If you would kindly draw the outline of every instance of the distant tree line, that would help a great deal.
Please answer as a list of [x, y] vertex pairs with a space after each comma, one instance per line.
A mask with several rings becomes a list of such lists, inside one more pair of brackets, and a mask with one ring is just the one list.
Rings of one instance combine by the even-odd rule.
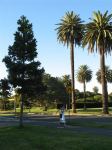
[[[47, 110], [49, 108], [57, 108], [57, 104], [63, 104], [67, 107], [65, 108], [71, 108], [72, 101], [71, 100], [71, 80], [69, 75], [65, 75], [61, 77], [53, 77], [49, 74], [44, 73], [42, 79], [43, 84], [45, 88], [45, 91], [39, 94], [38, 93], [36, 97], [28, 97], [26, 96], [24, 100], [24, 107], [29, 109], [34, 106], [42, 107], [44, 109], [42, 110]], [[85, 91], [82, 92], [77, 89], [75, 89], [76, 101], [77, 108], [83, 108], [100, 107], [102, 106], [102, 97], [100, 93], [98, 93], [98, 87], [94, 86], [93, 88], [93, 92], [83, 90]], [[2, 110], [13, 109], [20, 106], [19, 104], [20, 98], [19, 88], [16, 88], [15, 90], [15, 94], [11, 96], [11, 87], [8, 85], [10, 85], [6, 79], [3, 79], [6, 81], [1, 80], [0, 83], [1, 103], [0, 107]], [[111, 92], [108, 96], [109, 102], [112, 106], [112, 94]], [[78, 75], [79, 71], [81, 67], [79, 67], [77, 74]], [[78, 79], [79, 76], [77, 76]], [[11, 100], [12, 98], [13, 100], [13, 101]], [[86, 97], [86, 102], [85, 100]], [[4, 94], [5, 92], [5, 96]]]

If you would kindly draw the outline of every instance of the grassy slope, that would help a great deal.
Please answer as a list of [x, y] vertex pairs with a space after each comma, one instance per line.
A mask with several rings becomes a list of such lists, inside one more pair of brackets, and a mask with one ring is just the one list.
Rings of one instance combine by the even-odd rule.
[[105, 137], [89, 135], [79, 134], [77, 132], [65, 131], [61, 129], [54, 129], [56, 130], [44, 127], [39, 127], [27, 126], [26, 128], [20, 129], [16, 127], [6, 127], [0, 128], [0, 149], [3, 150], [107, 150], [111, 149], [112, 145], [112, 137]]

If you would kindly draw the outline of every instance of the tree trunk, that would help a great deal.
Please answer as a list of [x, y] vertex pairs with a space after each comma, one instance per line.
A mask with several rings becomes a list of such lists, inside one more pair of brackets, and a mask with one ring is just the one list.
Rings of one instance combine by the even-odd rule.
[[71, 91], [72, 97], [72, 107], [73, 113], [76, 113], [76, 107], [75, 94], [75, 85], [74, 72], [74, 43], [72, 42], [71, 41], [70, 54], [71, 68], [71, 89], [72, 93]]
[[16, 116], [16, 103], [17, 99], [15, 95], [14, 104], [14, 112]]
[[103, 112], [104, 114], [108, 114], [109, 113], [108, 110], [108, 95], [107, 86], [107, 82], [105, 76], [105, 60], [104, 51], [100, 54], [100, 58], [101, 72], [101, 77], [102, 91], [102, 96], [103, 108]]
[[21, 94], [20, 107], [20, 117], [19, 126], [22, 127], [23, 127], [23, 94]]
[[3, 109], [5, 112], [6, 109], [5, 100], [3, 100]]
[[84, 88], [84, 110], [86, 110], [86, 87], [85, 80], [83, 84]]

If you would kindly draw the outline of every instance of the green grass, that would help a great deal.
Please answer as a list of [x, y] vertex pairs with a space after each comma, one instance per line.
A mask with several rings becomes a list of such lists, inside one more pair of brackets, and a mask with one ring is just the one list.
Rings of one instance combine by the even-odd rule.
[[67, 125], [76, 126], [88, 127], [99, 128], [112, 129], [112, 119], [108, 122], [100, 122], [91, 120], [90, 122], [90, 120], [86, 121], [82, 120], [77, 120], [73, 119], [75, 120], [71, 120], [67, 122]]
[[[40, 114], [47, 115], [59, 115], [59, 110], [55, 109], [49, 109], [49, 107], [47, 111], [44, 111], [42, 107], [34, 107], [32, 108], [31, 109], [29, 113], [29, 109], [24, 109], [24, 113], [27, 113], [25, 114], [30, 113]], [[87, 108], [87, 110], [81, 109], [77, 109], [77, 111], [76, 115], [102, 115], [102, 108]], [[4, 116], [7, 115], [5, 116], [9, 115], [9, 116], [14, 114], [14, 110], [10, 110], [6, 111], [0, 111], [0, 116]], [[69, 115], [69, 110], [66, 110], [65, 113], [67, 115]], [[20, 109], [19, 108], [16, 109], [17, 113], [17, 115], [20, 111]], [[112, 108], [109, 108], [109, 111], [111, 115], [112, 113]], [[73, 114], [71, 109], [70, 111], [70, 115], [72, 115]]]
[[[83, 114], [88, 115], [102, 115], [102, 108], [87, 108], [87, 110], [81, 109], [77, 109], [77, 114], [81, 115], [85, 115]], [[47, 111], [43, 111], [43, 109], [38, 107], [33, 107], [30, 111], [30, 113], [42, 114], [49, 115], [59, 115], [59, 110], [55, 109], [48, 109]], [[26, 113], [29, 113], [29, 110], [28, 109], [24, 109], [25, 114]], [[66, 110], [65, 113], [67, 115], [69, 115], [69, 110]], [[112, 108], [109, 108], [110, 113], [112, 113]], [[71, 116], [73, 114], [71, 109], [70, 112]], [[19, 110], [18, 111], [19, 113]]]
[[[30, 111], [29, 113], [29, 109], [24, 109], [24, 114], [31, 113], [32, 114], [33, 113], [37, 114], [50, 115], [56, 115], [57, 114], [58, 116], [59, 112], [57, 109], [49, 109], [46, 111], [45, 111], [40, 107], [33, 107]], [[14, 110], [10, 110], [6, 111], [0, 111], [0, 116], [8, 116], [6, 115], [10, 116], [15, 114]], [[20, 108], [17, 108], [16, 110], [16, 114], [18, 114], [20, 112]]]
[[[103, 115], [102, 108], [87, 108], [86, 110], [82, 109], [77, 109], [77, 114], [81, 114], [84, 115], [82, 114], [93, 115]], [[109, 108], [109, 113], [112, 114], [112, 107]]]
[[93, 135], [87, 134], [83, 134], [73, 131], [65, 131], [65, 129], [56, 129], [44, 127], [28, 126], [26, 128], [20, 129], [16, 127], [4, 127], [0, 128], [0, 149], [3, 150], [111, 150], [112, 146], [112, 137], [104, 136]]
[[[47, 111], [43, 111], [45, 110], [41, 107], [34, 107], [30, 109], [30, 112], [29, 109], [24, 109], [24, 113], [32, 113], [41, 114], [45, 114], [49, 115], [56, 114], [58, 110], [56, 109], [48, 109]], [[17, 108], [17, 112], [20, 112], [20, 110], [21, 109]]]

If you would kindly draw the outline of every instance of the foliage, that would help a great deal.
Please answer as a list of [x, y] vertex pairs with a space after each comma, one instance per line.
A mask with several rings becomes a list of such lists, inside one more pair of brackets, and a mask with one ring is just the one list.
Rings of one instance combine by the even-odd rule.
[[103, 14], [99, 11], [97, 12], [93, 12], [93, 17], [89, 19], [92, 21], [86, 25], [85, 36], [83, 37], [83, 41], [82, 43], [84, 48], [87, 44], [88, 45], [88, 49], [90, 52], [94, 52], [94, 50], [99, 51], [99, 53], [102, 53], [102, 48], [104, 48], [104, 53], [110, 53], [112, 48], [112, 26], [111, 22], [112, 18], [112, 14], [109, 14], [108, 16], [108, 11], [107, 11]]
[[40, 95], [40, 96], [39, 100], [41, 104], [45, 106], [46, 104], [50, 105], [58, 103], [67, 103], [68, 96], [66, 90], [64, 86], [64, 84], [62, 80], [62, 79], [55, 77], [53, 77], [49, 74], [44, 74], [43, 78], [43, 82], [46, 87], [46, 90], [44, 94]]
[[94, 96], [94, 100], [97, 101], [101, 102], [102, 100], [102, 96], [99, 94], [98, 94]]
[[93, 88], [93, 92], [96, 94], [98, 94], [99, 89], [97, 88], [99, 87], [95, 86]]
[[8, 56], [6, 56], [3, 60], [5, 63], [7, 68], [8, 74], [9, 72], [8, 77], [10, 82], [13, 86], [14, 88], [18, 86], [19, 88], [20, 86], [20, 93], [28, 94], [33, 95], [40, 91], [42, 83], [41, 84], [42, 78], [42, 73], [44, 72], [43, 67], [41, 70], [40, 67], [40, 62], [36, 60], [37, 57], [36, 40], [34, 37], [32, 29], [32, 24], [29, 23], [29, 19], [28, 21], [25, 16], [23, 16], [18, 20], [17, 25], [18, 23], [18, 31], [14, 34], [15, 38], [14, 40], [15, 40], [12, 46], [9, 46], [8, 52]]
[[1, 79], [0, 82], [0, 92], [2, 104], [2, 109], [6, 110], [4, 109], [6, 109], [6, 105], [9, 103], [8, 99], [11, 94], [11, 90], [10, 92], [11, 88], [11, 86], [9, 84], [8, 79], [4, 78], [5, 79]]
[[18, 26], [17, 30], [14, 35], [14, 42], [12, 46], [9, 46], [8, 51], [8, 56], [4, 56], [6, 57], [2, 60], [4, 61], [7, 68], [8, 73], [8, 77], [9, 81], [13, 86], [15, 88], [19, 87], [19, 92], [21, 95], [21, 113], [20, 117], [21, 121], [19, 122], [22, 122], [23, 106], [24, 99], [27, 97], [33, 97], [38, 96], [36, 95], [44, 90], [44, 87], [42, 83], [42, 77], [44, 70], [43, 68], [40, 68], [41, 63], [37, 60], [37, 47], [36, 49], [37, 44], [35, 43], [37, 43], [32, 30], [32, 25], [29, 21], [25, 16], [21, 16], [21, 17], [17, 22]]
[[112, 95], [110, 95], [108, 96], [109, 102], [112, 102]]
[[83, 22], [79, 16], [80, 15], [76, 15], [73, 11], [69, 12], [66, 12], [65, 16], [61, 19], [61, 22], [57, 24], [58, 26], [58, 28], [56, 28], [58, 37], [57, 37], [59, 41], [63, 43], [64, 45], [67, 44], [67, 46], [71, 44], [71, 41], [75, 43], [75, 45], [80, 45], [81, 43], [81, 42], [83, 35], [83, 24], [82, 24]]
[[81, 65], [79, 68], [79, 69], [77, 73], [77, 80], [81, 83], [85, 83], [90, 81], [92, 77], [92, 72], [87, 65]]
[[[105, 76], [106, 80], [108, 83], [112, 83], [112, 70], [108, 67], [110, 66], [105, 66]], [[101, 70], [100, 69], [96, 72], [97, 80], [101, 85]]]
[[67, 93], [71, 93], [71, 89], [72, 91], [71, 86], [71, 82], [70, 75], [66, 75], [62, 76], [62, 82], [63, 82], [66, 89]]

